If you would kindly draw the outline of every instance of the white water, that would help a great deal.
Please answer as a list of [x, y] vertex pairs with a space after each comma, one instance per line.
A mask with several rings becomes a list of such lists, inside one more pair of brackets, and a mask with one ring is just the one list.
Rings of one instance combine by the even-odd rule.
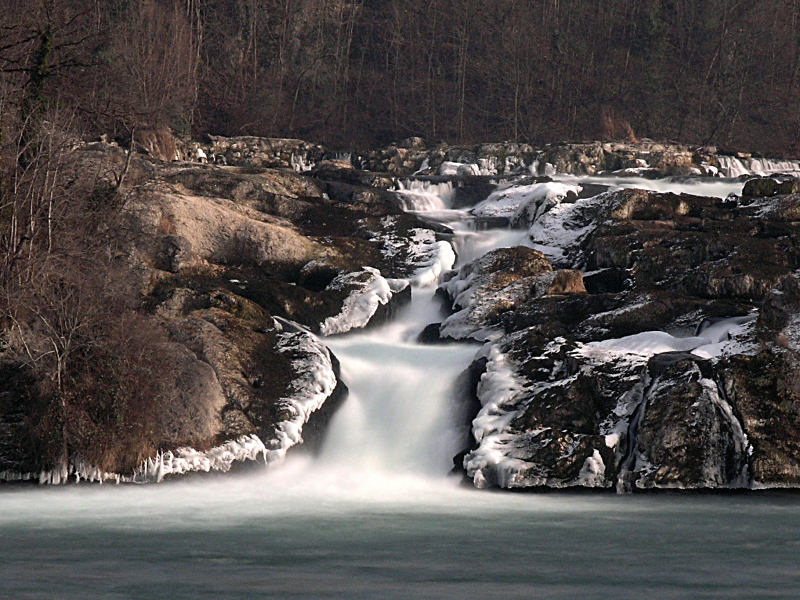
[[[326, 342], [338, 357], [351, 394], [333, 420], [320, 458], [290, 453], [286, 464], [231, 476], [209, 476], [145, 486], [72, 486], [61, 488], [6, 487], [0, 493], [0, 598], [187, 598], [498, 598], [714, 598], [798, 597], [797, 540], [800, 512], [794, 497], [624, 496], [533, 495], [481, 492], [460, 486], [458, 477], [447, 477], [451, 457], [459, 448], [459, 409], [452, 392], [452, 381], [471, 360], [477, 346], [421, 346], [413, 340], [425, 324], [442, 319], [431, 286], [413, 289], [413, 303], [393, 322], [378, 329], [328, 338]], [[527, 234], [519, 230], [471, 231], [466, 223], [458, 225], [454, 243], [463, 263], [496, 247], [514, 245]], [[451, 211], [446, 220], [465, 214]], [[433, 208], [447, 209], [441, 200]]]
[[744, 175], [752, 175], [791, 174], [795, 175], [800, 174], [800, 161], [796, 160], [784, 160], [764, 158], [750, 158], [742, 159], [732, 156], [718, 156], [718, 161], [720, 165], [720, 170], [723, 175], [727, 177], [738, 177]]
[[736, 179], [707, 177], [675, 178], [649, 179], [641, 177], [597, 176], [580, 176], [560, 174], [552, 176], [555, 181], [576, 185], [595, 184], [609, 187], [610, 192], [628, 188], [646, 190], [665, 193], [686, 194], [721, 198], [725, 198], [732, 194], [740, 195], [745, 183]]
[[463, 419], [455, 407], [454, 381], [475, 355], [475, 347], [468, 345], [420, 345], [414, 341], [424, 325], [441, 319], [432, 296], [434, 288], [417, 288], [412, 291], [418, 298], [393, 324], [375, 331], [328, 340], [329, 346], [342, 363], [343, 377], [350, 389], [350, 396], [332, 421], [318, 466], [323, 470], [342, 465], [359, 472], [359, 477], [384, 474], [405, 473], [442, 478], [452, 467], [452, 458], [459, 450], [464, 431], [458, 431], [454, 424]]

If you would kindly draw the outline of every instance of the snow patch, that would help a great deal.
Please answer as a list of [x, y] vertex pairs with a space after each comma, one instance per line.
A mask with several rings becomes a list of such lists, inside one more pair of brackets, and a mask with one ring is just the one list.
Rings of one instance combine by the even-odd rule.
[[564, 263], [570, 252], [578, 248], [583, 239], [601, 223], [597, 214], [606, 198], [605, 194], [591, 198], [578, 200], [574, 203], [563, 203], [553, 206], [546, 212], [539, 216], [529, 229], [528, 235], [531, 247], [541, 252], [554, 263]]

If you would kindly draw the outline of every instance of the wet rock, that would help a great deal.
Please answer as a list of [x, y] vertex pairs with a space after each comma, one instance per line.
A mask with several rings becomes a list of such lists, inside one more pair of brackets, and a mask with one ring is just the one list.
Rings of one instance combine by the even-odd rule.
[[741, 418], [744, 429], [752, 446], [752, 453], [749, 460], [751, 478], [755, 487], [800, 486], [800, 394], [797, 351], [770, 345], [754, 356], [733, 356], [726, 360], [720, 368], [725, 391]]
[[[441, 289], [447, 294], [456, 313], [447, 318], [441, 325], [440, 333], [444, 337], [459, 339], [470, 337], [480, 340], [489, 338], [496, 334], [495, 329], [502, 314], [513, 310], [517, 303], [533, 294], [542, 295], [553, 286], [556, 278], [549, 262], [541, 252], [519, 246], [493, 251], [462, 267], [441, 285]], [[561, 276], [562, 285], [570, 276]]]

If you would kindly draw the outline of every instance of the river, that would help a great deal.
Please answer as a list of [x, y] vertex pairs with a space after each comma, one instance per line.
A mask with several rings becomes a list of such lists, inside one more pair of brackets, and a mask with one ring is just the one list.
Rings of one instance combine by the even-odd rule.
[[[426, 324], [442, 319], [432, 286], [413, 289], [413, 301], [396, 320], [380, 328], [328, 338], [352, 394], [334, 418], [320, 456], [312, 458], [295, 451], [283, 465], [231, 475], [203, 476], [148, 486], [83, 485], [54, 488], [7, 486], [0, 493], [0, 597], [7, 598], [531, 598], [800, 598], [800, 504], [792, 493], [711, 494], [507, 493], [473, 490], [450, 473], [453, 455], [463, 446], [465, 408], [456, 401], [455, 381], [479, 349], [479, 345], [420, 345], [415, 338]], [[462, 223], [457, 246], [463, 261], [493, 248], [520, 242], [523, 234], [506, 230], [472, 231]]]

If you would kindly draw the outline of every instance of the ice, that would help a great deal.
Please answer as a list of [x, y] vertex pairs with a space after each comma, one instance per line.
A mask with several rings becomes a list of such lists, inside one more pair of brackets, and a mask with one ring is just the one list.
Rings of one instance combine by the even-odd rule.
[[494, 158], [481, 158], [477, 163], [463, 163], [448, 161], [444, 161], [440, 166], [438, 172], [440, 176], [460, 177], [471, 176], [489, 176], [497, 174], [497, 167]]
[[592, 456], [586, 458], [577, 478], [577, 484], [588, 487], [603, 487], [605, 478], [605, 464], [598, 450], [594, 449]]
[[505, 354], [496, 345], [488, 346], [488, 360], [485, 371], [478, 385], [477, 394], [482, 407], [472, 422], [472, 434], [479, 447], [465, 455], [463, 464], [468, 477], [472, 479], [475, 486], [479, 488], [486, 487], [489, 481], [496, 480], [503, 487], [512, 487], [521, 472], [530, 466], [523, 461], [509, 456], [507, 444], [515, 437], [507, 432], [508, 426], [518, 413], [518, 408], [514, 401], [515, 396], [521, 392], [524, 386], [515, 373]]
[[753, 449], [745, 432], [741, 421], [735, 415], [733, 409], [715, 381], [704, 377], [699, 383], [720, 412], [729, 425], [734, 442], [735, 451], [743, 465], [742, 470], [736, 479], [730, 482], [732, 487], [749, 487], [749, 476], [746, 456], [752, 453]]
[[411, 278], [411, 283], [416, 287], [422, 287], [435, 284], [438, 280], [441, 274], [451, 269], [455, 263], [456, 257], [452, 246], [449, 242], [443, 241], [434, 241], [422, 244], [414, 249], [415, 254], [422, 258], [413, 262], [419, 266]]
[[327, 286], [325, 290], [333, 290], [351, 287], [356, 287], [345, 300], [339, 313], [326, 319], [320, 326], [321, 335], [327, 336], [346, 332], [352, 329], [366, 326], [379, 307], [388, 303], [393, 294], [390, 284], [380, 273], [377, 269], [370, 267], [363, 267], [362, 271], [347, 273], [339, 275]]
[[297, 172], [307, 172], [314, 168], [315, 164], [313, 161], [309, 161], [307, 155], [302, 154], [298, 154], [292, 153], [290, 157], [290, 163], [293, 169]]
[[234, 462], [248, 460], [253, 461], [262, 456], [266, 457], [266, 448], [262, 441], [254, 434], [242, 436], [234, 440], [230, 440], [221, 445], [204, 452], [187, 447], [161, 453], [147, 460], [134, 472], [133, 476], [123, 480], [138, 482], [162, 482], [166, 476], [183, 475], [192, 472], [229, 471]]
[[550, 182], [529, 185], [508, 187], [494, 192], [485, 200], [476, 205], [470, 212], [479, 217], [501, 217], [508, 218], [512, 224], [523, 223], [529, 224], [534, 222], [546, 212], [559, 203], [571, 192], [577, 195], [581, 190], [581, 186]]
[[680, 338], [661, 331], [648, 331], [620, 338], [588, 343], [583, 346], [583, 353], [591, 357], [601, 356], [605, 354], [630, 354], [648, 357], [665, 352], [690, 351], [698, 347], [709, 343], [709, 339], [705, 337], [692, 337]]
[[598, 224], [595, 220], [585, 224], [581, 219], [575, 219], [582, 207], [589, 206], [597, 203], [596, 198], [581, 200], [573, 204], [560, 204], [553, 207], [539, 218], [530, 228], [528, 235], [531, 247], [543, 253], [551, 262], [558, 263], [565, 261], [568, 250], [575, 248], [579, 245], [582, 239], [596, 228]]
[[712, 359], [733, 355], [752, 355], [758, 352], [758, 346], [752, 334], [754, 324], [754, 320], [750, 320], [740, 325], [733, 325], [727, 329], [727, 339], [724, 338], [718, 341], [713, 342], [709, 339], [708, 343], [697, 347], [692, 350], [692, 353], [701, 358]]
[[737, 179], [710, 177], [671, 177], [656, 179], [650, 179], [642, 177], [610, 176], [580, 176], [560, 174], [553, 176], [554, 180], [572, 185], [597, 185], [607, 187], [609, 191], [617, 191], [625, 189], [639, 189], [665, 193], [686, 194], [722, 198], [726, 198], [731, 194], [740, 195], [744, 186], [744, 182]]

